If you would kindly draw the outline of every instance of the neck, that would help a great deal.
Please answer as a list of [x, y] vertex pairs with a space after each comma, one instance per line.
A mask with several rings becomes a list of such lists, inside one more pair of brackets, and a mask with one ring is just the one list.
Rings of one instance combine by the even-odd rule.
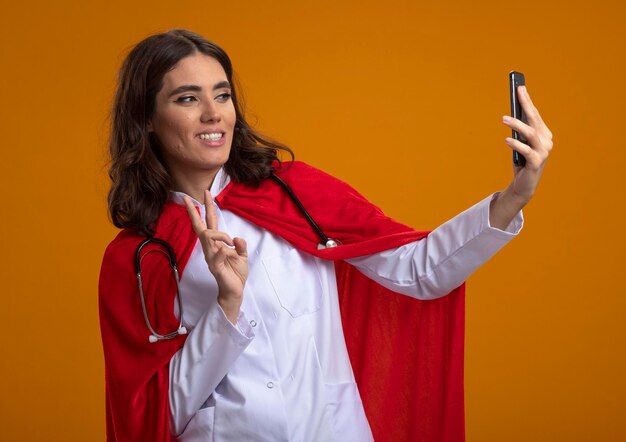
[[171, 173], [172, 185], [172, 190], [182, 192], [200, 202], [204, 202], [204, 191], [210, 189], [219, 170], [209, 172], [205, 171], [187, 171], [184, 173]]

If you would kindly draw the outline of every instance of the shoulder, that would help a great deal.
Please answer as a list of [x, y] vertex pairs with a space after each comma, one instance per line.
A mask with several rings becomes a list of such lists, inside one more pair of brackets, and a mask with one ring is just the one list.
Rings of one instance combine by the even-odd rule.
[[[106, 248], [103, 257], [103, 270], [106, 263], [117, 268], [122, 267], [128, 267], [132, 262], [132, 258], [137, 248], [142, 241], [146, 239], [146, 236], [140, 235], [135, 231], [131, 229], [125, 228], [119, 232]], [[186, 209], [182, 206], [168, 202], [165, 205], [156, 223], [156, 231], [154, 236], [158, 238], [169, 235], [172, 230], [177, 231], [182, 223], [187, 221]]]
[[105, 250], [101, 266], [100, 279], [119, 276], [124, 273], [130, 272], [134, 275], [133, 266], [133, 257], [136, 249], [144, 238], [133, 231], [129, 229], [123, 229], [109, 244]]

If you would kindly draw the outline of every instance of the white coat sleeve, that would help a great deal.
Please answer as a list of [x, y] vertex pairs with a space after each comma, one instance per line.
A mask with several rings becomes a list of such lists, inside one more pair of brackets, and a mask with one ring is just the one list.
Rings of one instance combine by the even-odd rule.
[[520, 211], [511, 223], [504, 231], [491, 227], [489, 223], [489, 206], [495, 194], [488, 197], [435, 229], [425, 238], [403, 246], [367, 256], [346, 260], [364, 274], [390, 290], [419, 299], [431, 299], [444, 296], [460, 285], [480, 266], [488, 260], [520, 232], [523, 224], [523, 217]]
[[170, 362], [170, 381], [169, 396], [172, 433], [178, 435], [182, 433], [189, 422], [207, 400], [209, 396], [228, 372], [234, 362], [254, 338], [254, 333], [244, 313], [240, 310], [236, 325], [232, 324], [227, 318], [219, 304], [214, 303], [201, 317], [195, 327], [189, 334], [184, 345], [172, 358]]

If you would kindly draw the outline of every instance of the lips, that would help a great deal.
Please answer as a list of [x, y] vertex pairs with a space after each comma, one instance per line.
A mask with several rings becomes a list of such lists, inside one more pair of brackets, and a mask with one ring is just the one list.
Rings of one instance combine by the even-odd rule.
[[225, 143], [226, 139], [226, 132], [219, 130], [213, 130], [209, 131], [201, 132], [195, 136], [200, 140], [203, 145], [207, 146], [216, 147], [221, 146]]

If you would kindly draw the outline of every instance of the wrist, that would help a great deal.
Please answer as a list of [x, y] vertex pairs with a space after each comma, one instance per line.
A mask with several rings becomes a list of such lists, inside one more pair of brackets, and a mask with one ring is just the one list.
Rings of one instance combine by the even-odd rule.
[[497, 194], [495, 196], [490, 202], [489, 215], [489, 226], [502, 230], [506, 230], [506, 229], [515, 217], [523, 208], [527, 204], [528, 200], [515, 194], [510, 187]]
[[232, 324], [236, 324], [242, 302], [242, 297], [226, 297], [219, 294], [217, 300], [218, 304], [221, 308], [228, 319]]
[[517, 193], [510, 184], [508, 187], [498, 194], [496, 199], [499, 200], [499, 204], [501, 204], [506, 207], [511, 211], [519, 212], [521, 210], [527, 205], [531, 198], [530, 196], [523, 196]]

